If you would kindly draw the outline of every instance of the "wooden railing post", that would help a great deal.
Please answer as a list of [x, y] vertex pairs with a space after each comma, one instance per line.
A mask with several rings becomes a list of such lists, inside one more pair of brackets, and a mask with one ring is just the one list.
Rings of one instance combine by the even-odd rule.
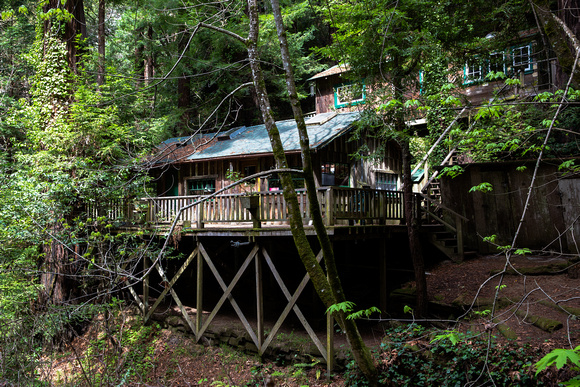
[[333, 191], [332, 187], [329, 187], [326, 192], [325, 195], [326, 216], [326, 220], [327, 226], [333, 226], [334, 224], [334, 210], [333, 195]]
[[202, 229], [204, 226], [203, 222], [204, 212], [204, 202], [197, 204], [197, 213], [196, 226], [198, 229]]

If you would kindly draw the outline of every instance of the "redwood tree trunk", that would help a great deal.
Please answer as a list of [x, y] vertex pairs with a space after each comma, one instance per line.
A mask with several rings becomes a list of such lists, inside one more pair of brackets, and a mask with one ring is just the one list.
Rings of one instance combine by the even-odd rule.
[[100, 86], [104, 85], [105, 79], [105, 19], [105, 0], [99, 0], [98, 11], [98, 29], [97, 27], [98, 35], [98, 57], [97, 80], [97, 85]]
[[[83, 0], [69, 0], [65, 2], [58, 0], [50, 0], [44, 7], [45, 12], [51, 9], [63, 8], [73, 16], [69, 22], [64, 23], [64, 28], [62, 38], [66, 45], [68, 54], [67, 59], [70, 67], [74, 74], [78, 74], [79, 66], [81, 57], [85, 50], [79, 45], [78, 36], [81, 40], [87, 37], [86, 28], [86, 24], [84, 6]], [[46, 33], [48, 29], [54, 21], [46, 20], [44, 26], [44, 32]]]
[[[178, 103], [178, 108], [183, 112], [181, 118], [181, 124], [185, 129], [189, 121], [189, 110], [191, 103], [191, 90], [190, 79], [186, 70], [185, 71], [186, 66], [183, 62], [182, 65], [181, 75], [178, 79], [177, 83]], [[190, 34], [183, 29], [180, 40], [178, 44], [178, 50], [180, 54], [186, 49]]]

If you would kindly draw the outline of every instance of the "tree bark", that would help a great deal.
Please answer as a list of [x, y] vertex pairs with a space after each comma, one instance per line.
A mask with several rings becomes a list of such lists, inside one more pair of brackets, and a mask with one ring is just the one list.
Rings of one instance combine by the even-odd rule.
[[[63, 8], [72, 16], [71, 20], [65, 23], [62, 38], [66, 44], [67, 50], [67, 59], [71, 69], [74, 74], [79, 74], [79, 67], [82, 55], [85, 51], [83, 47], [79, 45], [78, 37], [80, 34], [80, 39], [83, 40], [87, 37], [86, 28], [86, 24], [84, 6], [83, 0], [69, 0], [63, 3], [59, 0], [50, 0], [44, 7], [45, 12], [51, 9]], [[44, 26], [44, 32], [47, 33], [49, 28], [56, 21], [52, 20], [46, 20]]]
[[[416, 308], [415, 312], [418, 317], [426, 316], [427, 312], [427, 289], [424, 262], [419, 235], [417, 222], [413, 217], [413, 199], [411, 167], [411, 156], [409, 146], [409, 138], [406, 132], [406, 127], [404, 113], [399, 106], [395, 115], [395, 129], [397, 133], [397, 141], [401, 147], [402, 155], [403, 181], [403, 195], [405, 219], [408, 234], [409, 248], [414, 270], [414, 274], [416, 285]], [[403, 77], [397, 74], [393, 74], [393, 85], [395, 92], [395, 97], [402, 105], [404, 104], [403, 85]]]
[[152, 79], [154, 75], [154, 62], [152, 42], [153, 38], [153, 27], [150, 25], [147, 30], [147, 54], [145, 62], [145, 82], [147, 86], [152, 83]]
[[[296, 193], [292, 184], [291, 177], [287, 174], [281, 174], [281, 180], [284, 198], [288, 206], [288, 219], [298, 253], [310, 276], [313, 284], [325, 305], [332, 305], [336, 302], [324, 272], [318, 263], [305, 234]], [[287, 162], [277, 126], [274, 119], [259, 62], [259, 56], [257, 51], [258, 33], [259, 29], [258, 22], [258, 12], [256, 0], [248, 0], [248, 9], [250, 24], [249, 36], [246, 41], [248, 55], [259, 107], [270, 139], [277, 168], [287, 168]]]
[[[332, 244], [323, 221], [317, 194], [317, 188], [315, 183], [308, 134], [296, 88], [294, 78], [285, 30], [278, 0], [271, 0], [272, 7], [281, 49], [281, 56], [286, 76], [286, 85], [299, 135], [304, 175], [311, 216], [323, 253], [329, 285], [332, 290], [336, 303], [340, 303], [346, 300], [336, 265]], [[377, 371], [372, 359], [370, 352], [364, 343], [354, 320], [348, 320], [343, 312], [336, 318], [345, 331], [354, 356], [359, 367], [373, 386], [377, 384]], [[326, 305], [327, 309], [332, 305]]]
[[[190, 78], [185, 70], [185, 65], [183, 62], [181, 65], [183, 69], [177, 82], [178, 104], [178, 108], [182, 111], [181, 124], [183, 128], [187, 127], [189, 120], [189, 110], [191, 102]], [[180, 39], [178, 43], [178, 51], [183, 54], [186, 49], [190, 34], [183, 28]]]
[[105, 0], [99, 0], [98, 7], [98, 26], [97, 30], [98, 34], [98, 57], [97, 80], [97, 86], [103, 86], [105, 82], [105, 42]]

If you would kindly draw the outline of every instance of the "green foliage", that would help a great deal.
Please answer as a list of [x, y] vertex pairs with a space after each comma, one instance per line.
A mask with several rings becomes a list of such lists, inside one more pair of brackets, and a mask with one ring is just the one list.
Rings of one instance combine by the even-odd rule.
[[355, 303], [348, 301], [332, 305], [326, 310], [326, 313], [332, 313], [330, 314], [339, 313], [343, 313], [347, 315], [346, 319], [353, 319], [368, 318], [374, 313], [382, 313], [379, 309], [373, 306], [367, 309], [354, 312]]
[[[578, 346], [572, 350], [573, 349], [555, 349], [546, 355], [535, 364], [536, 371], [536, 375], [554, 365], [558, 370], [567, 365], [571, 365], [574, 369], [579, 370], [580, 368], [580, 346]], [[578, 385], [579, 379], [575, 378], [568, 383], [573, 382], [566, 385]]]
[[[540, 380], [535, 379], [530, 367], [534, 353], [530, 347], [520, 347], [513, 343], [499, 344], [492, 339], [490, 346], [489, 361], [484, 366], [488, 344], [485, 338], [450, 330], [439, 333], [414, 324], [386, 331], [384, 340], [376, 354], [383, 365], [380, 369], [380, 382], [384, 385], [403, 385], [426, 386], [442, 385], [449, 386], [460, 386], [472, 383], [479, 385], [508, 385], [533, 386], [542, 384]], [[363, 385], [354, 370], [347, 371], [350, 385]]]
[[444, 167], [441, 171], [440, 175], [443, 176], [447, 176], [453, 178], [454, 178], [462, 174], [464, 171], [463, 167], [462, 167], [458, 165], [454, 165], [449, 167]]
[[453, 346], [454, 345], [455, 345], [461, 340], [459, 332], [458, 332], [454, 330], [447, 330], [449, 331], [445, 331], [445, 333], [436, 335], [434, 339], [431, 340], [431, 343], [435, 343], [444, 340], [449, 340]]
[[470, 188], [469, 192], [480, 192], [487, 193], [493, 191], [493, 187], [491, 183], [485, 182], [483, 182], [479, 184]]
[[521, 249], [516, 249], [514, 252], [515, 255], [523, 255], [530, 254], [533, 252], [528, 248], [519, 248]]

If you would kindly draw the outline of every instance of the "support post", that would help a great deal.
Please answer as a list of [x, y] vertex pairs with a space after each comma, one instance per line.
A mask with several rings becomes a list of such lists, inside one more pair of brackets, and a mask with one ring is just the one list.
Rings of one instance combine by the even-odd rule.
[[200, 332], [203, 322], [203, 261], [200, 249], [199, 248], [199, 242], [198, 240], [197, 265], [197, 271], [196, 275], [197, 279], [196, 284], [197, 288], [196, 289], [196, 332]]
[[334, 367], [334, 319], [330, 311], [327, 315], [327, 373], [327, 377], [330, 381], [332, 371]]
[[379, 307], [382, 314], [386, 312], [387, 308], [387, 267], [386, 262], [387, 246], [387, 237], [380, 240], [381, 246], [381, 252], [379, 264], [380, 288], [379, 303]]
[[264, 341], [264, 326], [263, 303], [263, 297], [262, 274], [262, 269], [260, 256], [259, 249], [255, 256], [256, 283], [257, 311], [257, 328], [258, 348], [261, 348]]
[[[143, 315], [144, 317], [147, 313], [149, 308], [149, 276], [148, 274], [144, 276], [143, 281]], [[143, 272], [146, 273], [149, 271], [150, 265], [149, 259], [146, 255], [143, 258]]]
[[415, 194], [414, 196], [416, 201], [416, 224], [418, 228], [421, 224], [421, 198], [419, 194]]

